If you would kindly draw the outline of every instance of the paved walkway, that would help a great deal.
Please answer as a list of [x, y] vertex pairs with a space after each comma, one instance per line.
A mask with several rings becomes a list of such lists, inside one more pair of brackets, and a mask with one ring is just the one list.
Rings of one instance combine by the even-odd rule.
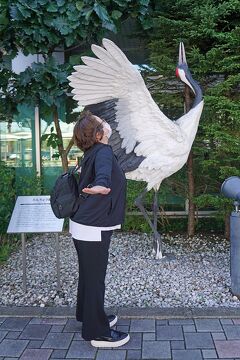
[[240, 360], [240, 320], [239, 309], [214, 309], [198, 310], [196, 315], [193, 309], [189, 310], [179, 309], [167, 309], [134, 309], [126, 310], [113, 309], [105, 311], [109, 314], [113, 312], [118, 313], [119, 321], [113, 328], [130, 332], [131, 339], [128, 343], [117, 349], [97, 349], [81, 338], [81, 324], [74, 319], [74, 309], [59, 308], [55, 309], [19, 308], [0, 308], [0, 360], [18, 359], [22, 360], [75, 359], [114, 360], [154, 359], [171, 360], [235, 359]]

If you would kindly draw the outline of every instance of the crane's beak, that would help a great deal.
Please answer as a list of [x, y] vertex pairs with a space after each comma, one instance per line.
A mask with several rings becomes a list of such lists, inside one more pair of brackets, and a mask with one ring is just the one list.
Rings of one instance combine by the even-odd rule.
[[179, 56], [178, 65], [181, 65], [185, 64], [187, 65], [185, 50], [183, 42], [180, 42], [179, 49]]

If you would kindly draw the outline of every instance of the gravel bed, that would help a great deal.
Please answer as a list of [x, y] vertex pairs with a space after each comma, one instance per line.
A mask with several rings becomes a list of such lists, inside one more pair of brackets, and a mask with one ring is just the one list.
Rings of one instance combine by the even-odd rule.
[[[230, 273], [229, 242], [220, 236], [212, 235], [198, 235], [190, 240], [182, 235], [176, 235], [164, 238], [163, 250], [175, 254], [175, 260], [169, 261], [156, 260], [152, 254], [152, 243], [153, 237], [144, 233], [129, 233], [115, 230], [113, 234], [109, 252], [109, 261], [106, 278], [105, 306], [160, 307], [177, 307], [181, 306], [192, 307], [221, 306], [239, 307], [239, 300], [230, 293]], [[11, 256], [7, 262], [1, 266], [0, 289], [0, 305], [35, 306], [62, 306], [67, 305], [74, 306], [76, 302], [78, 271], [77, 254], [71, 237], [67, 234], [60, 235], [61, 282], [62, 286], [61, 291], [57, 291], [56, 263], [55, 250], [55, 236], [51, 234], [37, 235], [27, 240], [27, 294], [22, 291], [22, 255], [21, 248]]]

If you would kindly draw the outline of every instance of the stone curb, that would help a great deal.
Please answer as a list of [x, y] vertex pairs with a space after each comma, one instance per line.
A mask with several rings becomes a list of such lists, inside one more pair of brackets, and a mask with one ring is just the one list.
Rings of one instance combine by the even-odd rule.
[[[157, 319], [172, 318], [176, 319], [189, 318], [229, 318], [240, 317], [240, 308], [218, 307], [192, 308], [185, 307], [169, 308], [149, 307], [145, 308], [129, 307], [111, 307], [105, 309], [108, 314], [113, 313], [117, 314], [120, 318], [131, 318], [135, 319], [140, 318], [153, 318]], [[75, 318], [75, 307], [66, 306], [50, 307], [44, 307], [44, 308], [32, 306], [0, 306], [0, 317], [46, 317], [71, 318]]]

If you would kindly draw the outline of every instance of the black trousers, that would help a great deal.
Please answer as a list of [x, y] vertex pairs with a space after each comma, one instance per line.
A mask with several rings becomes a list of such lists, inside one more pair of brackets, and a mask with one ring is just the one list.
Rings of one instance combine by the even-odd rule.
[[73, 238], [74, 244], [77, 251], [79, 267], [79, 272], [77, 296], [76, 314], [76, 318], [78, 321], [82, 321], [82, 338], [88, 341], [100, 336], [110, 336], [110, 330], [108, 318], [104, 310], [105, 282], [106, 271], [108, 263], [109, 248], [111, 237], [113, 230], [101, 231], [101, 241], [88, 241], [78, 240]]

